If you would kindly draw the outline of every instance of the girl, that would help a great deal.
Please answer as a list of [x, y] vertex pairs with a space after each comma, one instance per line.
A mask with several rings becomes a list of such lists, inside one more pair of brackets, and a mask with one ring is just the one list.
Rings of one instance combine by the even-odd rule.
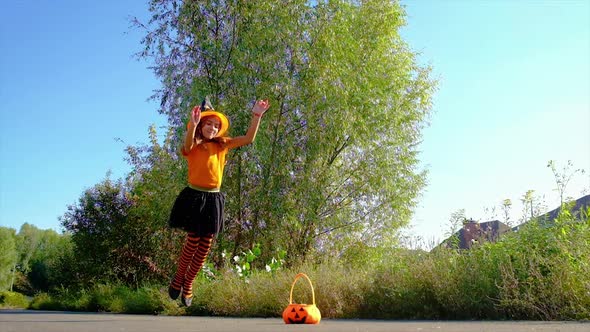
[[182, 154], [186, 158], [188, 165], [188, 185], [180, 193], [176, 199], [171, 212], [169, 224], [174, 228], [180, 228], [188, 232], [178, 264], [176, 275], [169, 286], [169, 296], [175, 300], [182, 293], [181, 302], [186, 306], [190, 306], [192, 301], [192, 285], [209, 252], [213, 238], [223, 229], [224, 194], [220, 192], [226, 155], [228, 150], [249, 144], [254, 141], [262, 116], [269, 108], [268, 100], [257, 100], [252, 109], [252, 118], [246, 135], [232, 138], [224, 136], [229, 127], [229, 122], [226, 116], [214, 110], [208, 102], [203, 103], [203, 113], [200, 106], [196, 106], [191, 112], [182, 150]]

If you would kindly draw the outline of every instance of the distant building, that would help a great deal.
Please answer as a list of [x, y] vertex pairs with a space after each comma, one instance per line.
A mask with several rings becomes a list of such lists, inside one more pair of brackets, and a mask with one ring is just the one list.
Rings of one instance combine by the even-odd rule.
[[[496, 242], [502, 234], [513, 231], [516, 231], [531, 220], [512, 228], [497, 220], [478, 223], [472, 220], [466, 220], [462, 228], [450, 237], [443, 241], [437, 248], [443, 247], [459, 249], [469, 249], [478, 243], [489, 242]], [[590, 206], [590, 195], [586, 195], [574, 201], [565, 204], [574, 218], [579, 219], [585, 214]], [[548, 226], [553, 224], [554, 220], [558, 217], [561, 210], [561, 206], [540, 216], [533, 219], [538, 221], [540, 224]]]
[[469, 249], [474, 245], [485, 242], [496, 242], [502, 234], [511, 231], [511, 228], [505, 224], [497, 220], [478, 223], [472, 220], [471, 220], [465, 222], [462, 228], [449, 238], [444, 241], [440, 246], [444, 246], [449, 248], [464, 249]]
[[[590, 206], [590, 195], [586, 195], [574, 201], [569, 202], [564, 205], [568, 208], [574, 219], [581, 219], [583, 214], [587, 213], [587, 210]], [[555, 219], [558, 217], [561, 210], [561, 206], [534, 219], [538, 221], [542, 225], [548, 226], [553, 224]], [[513, 228], [512, 230], [516, 231], [523, 226], [529, 222], [530, 220]]]

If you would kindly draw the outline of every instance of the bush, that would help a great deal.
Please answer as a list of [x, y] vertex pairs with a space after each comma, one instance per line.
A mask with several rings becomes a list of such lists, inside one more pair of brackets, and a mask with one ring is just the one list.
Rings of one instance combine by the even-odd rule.
[[29, 300], [22, 294], [14, 292], [6, 291], [0, 291], [0, 308], [4, 309], [23, 308], [27, 308], [29, 305]]
[[[311, 279], [315, 289], [316, 303], [324, 318], [417, 319], [518, 319], [571, 320], [590, 319], [590, 224], [587, 219], [576, 220], [563, 213], [552, 227], [542, 227], [534, 223], [502, 238], [501, 242], [484, 244], [468, 250], [439, 249], [429, 253], [399, 249], [380, 256], [380, 261], [357, 259], [358, 264], [335, 259], [317, 264], [271, 270], [249, 270], [246, 278], [233, 268], [201, 274], [195, 283], [193, 305], [189, 308], [179, 307], [179, 301], [171, 301], [168, 297], [165, 285], [147, 286], [134, 289], [120, 284], [101, 284], [82, 291], [61, 290], [53, 295], [41, 294], [35, 297], [30, 307], [38, 309], [101, 311], [129, 313], [184, 315], [207, 315], [253, 317], [280, 317], [289, 300], [289, 293], [293, 279], [298, 272], [305, 272]], [[296, 284], [293, 295], [296, 303], [311, 303], [310, 285], [303, 279]]]
[[63, 289], [52, 294], [44, 293], [39, 294], [33, 299], [30, 308], [40, 310], [57, 310], [80, 311], [124, 313], [137, 314], [180, 314], [178, 306], [169, 300], [166, 292], [162, 289], [147, 286], [136, 289], [132, 289], [122, 285], [101, 284], [95, 286], [90, 289], [73, 291], [67, 289]]
[[533, 222], [515, 233], [505, 235], [501, 242], [484, 244], [469, 250], [456, 250], [441, 248], [425, 255], [409, 252], [399, 252], [382, 264], [375, 267], [369, 278], [363, 281], [364, 301], [357, 314], [363, 318], [400, 319], [522, 319], [565, 320], [590, 319], [590, 229], [590, 223], [587, 218], [577, 220], [567, 213], [563, 213], [551, 227], [542, 227]]
[[281, 303], [285, 303], [285, 290], [288, 282], [283, 273], [279, 272], [274, 274], [260, 271], [254, 271], [249, 275], [249, 279], [245, 280], [232, 270], [224, 271], [216, 280], [208, 282], [200, 279], [194, 290], [195, 296], [193, 307], [188, 310], [188, 314], [251, 317], [275, 317], [281, 313]]
[[66, 307], [64, 301], [63, 303], [63, 298], [59, 300], [52, 298], [49, 294], [45, 293], [40, 293], [35, 296], [30, 304], [29, 308], [36, 310], [53, 310], [57, 311], [68, 310], [73, 310]]
[[362, 318], [397, 319], [440, 318], [441, 306], [437, 300], [433, 285], [443, 275], [448, 274], [443, 280], [452, 281], [452, 277], [447, 269], [439, 269], [438, 263], [449, 257], [445, 255], [437, 255], [438, 260], [429, 255], [398, 252], [381, 265], [376, 267], [370, 278], [364, 282], [362, 291], [363, 301], [358, 314]]
[[520, 319], [590, 319], [590, 245], [590, 220], [576, 221], [569, 214], [565, 213], [559, 217], [554, 226], [544, 228], [533, 222], [503, 243], [508, 250], [510, 259], [501, 268], [502, 281], [499, 285], [499, 294], [498, 309], [506, 313], [509, 318]]

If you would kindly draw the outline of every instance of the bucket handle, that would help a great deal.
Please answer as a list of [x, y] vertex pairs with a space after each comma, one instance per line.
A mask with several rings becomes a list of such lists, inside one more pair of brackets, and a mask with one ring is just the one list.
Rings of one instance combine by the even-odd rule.
[[292, 284], [290, 294], [289, 304], [293, 304], [292, 297], [293, 299], [293, 293], [294, 287], [299, 278], [304, 277], [308, 282], [310, 286], [312, 294], [312, 302], [314, 306], [315, 304], [315, 294], [313, 286], [311, 281], [307, 275], [303, 273], [298, 273], [295, 277], [295, 278]]

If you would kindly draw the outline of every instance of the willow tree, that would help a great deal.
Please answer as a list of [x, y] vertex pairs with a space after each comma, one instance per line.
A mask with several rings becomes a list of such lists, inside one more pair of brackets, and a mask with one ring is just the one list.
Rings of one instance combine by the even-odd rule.
[[267, 248], [285, 248], [290, 258], [304, 258], [312, 251], [334, 252], [354, 243], [380, 245], [392, 239], [398, 229], [409, 221], [417, 197], [425, 181], [425, 174], [418, 169], [417, 147], [431, 107], [431, 96], [435, 87], [429, 68], [417, 64], [416, 55], [398, 33], [405, 22], [405, 11], [396, 1], [186, 1], [160, 0], [149, 2], [153, 18], [147, 23], [135, 22], [146, 30], [142, 57], [153, 59], [155, 72], [162, 82], [162, 88], [153, 96], [161, 102], [160, 111], [181, 136], [190, 107], [208, 94], [217, 110], [227, 114], [232, 122], [231, 134], [238, 135], [245, 132], [250, 115], [247, 109], [255, 98], [269, 98], [272, 106], [264, 118], [255, 144], [233, 152], [229, 159], [223, 189], [229, 194], [226, 209], [229, 226], [220, 243], [230, 249], [246, 248], [257, 241]]
[[8, 290], [12, 291], [12, 287], [17, 264], [19, 254], [17, 250], [16, 239], [16, 233], [14, 229], [1, 226], [0, 229], [0, 291]]

